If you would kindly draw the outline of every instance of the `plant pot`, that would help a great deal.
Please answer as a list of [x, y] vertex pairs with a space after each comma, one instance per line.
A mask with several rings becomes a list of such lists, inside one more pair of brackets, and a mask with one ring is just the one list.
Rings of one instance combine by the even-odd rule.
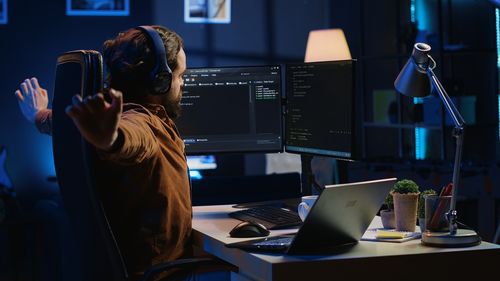
[[392, 193], [394, 201], [394, 206], [396, 225], [396, 231], [415, 231], [416, 222], [417, 218], [417, 209], [418, 205], [419, 193], [407, 193], [409, 194]]
[[396, 227], [395, 220], [395, 215], [394, 210], [381, 210], [380, 213], [381, 218], [383, 227], [386, 229], [393, 229]]

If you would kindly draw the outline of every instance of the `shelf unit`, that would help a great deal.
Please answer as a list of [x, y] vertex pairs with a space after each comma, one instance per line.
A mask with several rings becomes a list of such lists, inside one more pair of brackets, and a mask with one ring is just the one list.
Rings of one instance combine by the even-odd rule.
[[[498, 75], [495, 30], [495, 8], [486, 1], [465, 0], [461, 1], [439, 0], [406, 0], [394, 2], [390, 9], [386, 4], [383, 10], [374, 3], [364, 0], [363, 13], [381, 13], [379, 18], [363, 16], [362, 33], [363, 42], [361, 50], [362, 64], [360, 76], [362, 96], [363, 120], [362, 128], [363, 142], [363, 155], [366, 160], [389, 159], [427, 160], [436, 161], [453, 159], [454, 144], [450, 134], [452, 126], [447, 120], [447, 115], [437, 97], [414, 100], [396, 93], [393, 86], [393, 81], [407, 60], [415, 42], [425, 42], [433, 46], [432, 56], [437, 62], [436, 72], [468, 123], [465, 136], [464, 161], [494, 161], [498, 137]], [[470, 18], [480, 19], [472, 22]], [[392, 23], [394, 27], [388, 27]]]

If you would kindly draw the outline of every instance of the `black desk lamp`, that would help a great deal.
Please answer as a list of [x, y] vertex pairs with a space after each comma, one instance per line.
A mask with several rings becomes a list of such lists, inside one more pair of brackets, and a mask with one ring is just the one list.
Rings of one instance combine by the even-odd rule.
[[422, 243], [429, 246], [446, 247], [454, 247], [471, 246], [479, 244], [481, 240], [475, 231], [466, 229], [458, 229], [457, 224], [457, 213], [455, 208], [456, 204], [457, 188], [459, 183], [460, 167], [462, 151], [464, 126], [465, 122], [433, 71], [437, 64], [430, 55], [431, 48], [428, 44], [422, 43], [416, 43], [411, 56], [395, 80], [394, 85], [397, 91], [407, 96], [414, 97], [424, 97], [431, 93], [430, 88], [431, 84], [435, 89], [454, 123], [453, 136], [456, 140], [456, 149], [452, 181], [453, 187], [449, 211], [445, 214], [449, 224], [449, 232], [435, 232], [425, 231], [422, 235]]

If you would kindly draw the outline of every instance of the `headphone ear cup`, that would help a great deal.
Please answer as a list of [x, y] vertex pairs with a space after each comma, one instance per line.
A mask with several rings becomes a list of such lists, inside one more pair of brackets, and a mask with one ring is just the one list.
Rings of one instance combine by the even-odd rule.
[[153, 87], [153, 91], [155, 94], [162, 95], [167, 94], [171, 87], [172, 78], [172, 74], [170, 72], [166, 71], [165, 72], [161, 72], [156, 74], [153, 81], [152, 82], [154, 89]]

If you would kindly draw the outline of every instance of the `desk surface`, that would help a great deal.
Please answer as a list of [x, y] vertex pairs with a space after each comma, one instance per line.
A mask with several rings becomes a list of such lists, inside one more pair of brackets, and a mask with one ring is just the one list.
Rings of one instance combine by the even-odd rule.
[[[329, 256], [286, 256], [279, 254], [252, 253], [237, 249], [227, 248], [225, 244], [246, 240], [250, 238], [231, 238], [228, 233], [239, 221], [228, 217], [227, 213], [235, 210], [229, 205], [212, 206], [194, 207], [193, 227], [195, 243], [206, 251], [238, 267], [239, 271], [238, 275], [240, 280], [300, 280], [314, 276], [338, 275], [351, 278], [372, 276], [377, 274], [406, 277], [411, 276], [419, 266], [423, 266], [429, 271], [433, 272], [433, 276], [441, 275], [447, 279], [454, 275], [463, 277], [463, 273], [470, 269], [482, 276], [498, 275], [496, 268], [500, 263], [500, 245], [483, 242], [479, 246], [464, 248], [435, 248], [423, 246], [419, 239], [401, 243], [389, 243], [383, 242], [361, 241], [349, 251]], [[271, 231], [271, 236], [279, 235], [296, 231], [292, 229]], [[380, 225], [380, 219], [376, 216], [371, 226]], [[454, 268], [453, 273], [445, 270]]]

